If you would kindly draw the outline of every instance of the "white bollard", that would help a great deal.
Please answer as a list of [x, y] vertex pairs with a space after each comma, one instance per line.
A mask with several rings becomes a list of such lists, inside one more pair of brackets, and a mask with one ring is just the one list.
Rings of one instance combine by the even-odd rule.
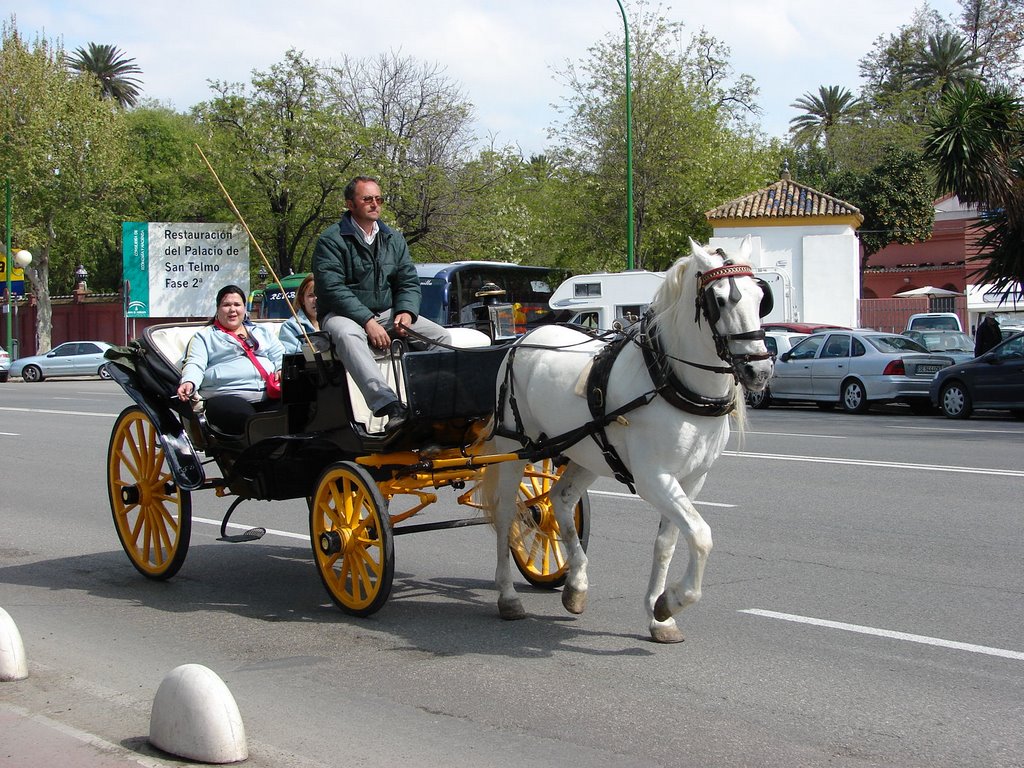
[[27, 660], [22, 639], [16, 625], [11, 617], [4, 609], [0, 608], [0, 681], [5, 682], [20, 680], [28, 678], [28, 669]]
[[197, 664], [186, 664], [173, 669], [162, 681], [155, 696], [151, 713], [149, 741], [156, 747], [171, 754], [207, 763], [232, 763], [247, 759], [248, 755], [244, 726], [236, 703], [224, 682], [210, 668]]

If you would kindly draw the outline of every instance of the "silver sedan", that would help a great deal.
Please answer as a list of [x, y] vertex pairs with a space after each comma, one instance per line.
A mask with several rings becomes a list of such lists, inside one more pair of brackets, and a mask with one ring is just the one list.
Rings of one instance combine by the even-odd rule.
[[806, 338], [776, 360], [773, 376], [769, 384], [772, 401], [813, 401], [827, 410], [838, 404], [848, 413], [864, 413], [871, 403], [902, 402], [909, 404], [916, 414], [930, 412], [929, 386], [938, 371], [954, 362], [951, 357], [930, 353], [922, 346], [906, 336], [876, 332], [844, 331], [816, 333]]

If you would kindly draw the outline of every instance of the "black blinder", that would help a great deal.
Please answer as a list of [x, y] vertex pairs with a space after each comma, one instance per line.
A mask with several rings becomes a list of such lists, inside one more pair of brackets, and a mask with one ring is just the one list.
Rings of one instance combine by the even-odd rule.
[[766, 281], [760, 278], [754, 278], [762, 291], [762, 298], [759, 307], [759, 317], [763, 318], [770, 314], [774, 307], [774, 297], [769, 285]]

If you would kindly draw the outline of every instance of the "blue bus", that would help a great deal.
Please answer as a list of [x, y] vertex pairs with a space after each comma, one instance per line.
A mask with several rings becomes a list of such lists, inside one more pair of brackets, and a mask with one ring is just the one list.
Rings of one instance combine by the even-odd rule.
[[[520, 265], [504, 262], [474, 261], [461, 261], [448, 263], [416, 263], [422, 294], [420, 315], [448, 327], [480, 327], [480, 315], [473, 310], [483, 305], [481, 299], [475, 295], [485, 283], [491, 282], [504, 289], [505, 295], [498, 298], [498, 302], [511, 304], [517, 334], [552, 320], [554, 316], [548, 303], [555, 288], [571, 274], [566, 269]], [[258, 309], [253, 301], [253, 315], [263, 318], [286, 318], [290, 315], [284, 295], [294, 304], [296, 291], [306, 273], [288, 276], [265, 286]]]

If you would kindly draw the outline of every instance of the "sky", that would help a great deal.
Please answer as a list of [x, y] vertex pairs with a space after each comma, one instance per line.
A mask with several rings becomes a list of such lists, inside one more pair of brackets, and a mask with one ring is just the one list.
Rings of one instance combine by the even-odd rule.
[[[208, 80], [249, 83], [253, 70], [262, 71], [283, 60], [286, 51], [294, 47], [310, 59], [331, 63], [346, 54], [360, 59], [392, 51], [443, 67], [447, 75], [462, 86], [476, 112], [475, 134], [483, 142], [493, 135], [498, 145], [517, 144], [526, 156], [543, 151], [549, 126], [559, 119], [553, 105], [562, 102], [569, 92], [554, 75], [567, 61], [582, 62], [590, 46], [610, 35], [618, 41], [625, 31], [616, 0], [394, 0], [372, 3], [343, 0], [173, 0], [8, 0], [6, 22], [13, 13], [18, 30], [28, 39], [40, 34], [72, 51], [91, 42], [113, 44], [142, 67], [143, 95], [182, 111], [213, 96]], [[730, 48], [733, 71], [753, 76], [759, 88], [760, 124], [766, 135], [785, 137], [790, 119], [799, 113], [788, 105], [822, 85], [839, 85], [856, 92], [860, 85], [858, 63], [879, 36], [891, 34], [908, 22], [923, 0], [860, 0], [857, 4], [812, 0], [707, 0], [666, 2], [661, 6], [668, 19], [682, 22], [690, 33], [703, 28]], [[947, 18], [959, 12], [957, 0], [930, 0], [930, 6]]]

